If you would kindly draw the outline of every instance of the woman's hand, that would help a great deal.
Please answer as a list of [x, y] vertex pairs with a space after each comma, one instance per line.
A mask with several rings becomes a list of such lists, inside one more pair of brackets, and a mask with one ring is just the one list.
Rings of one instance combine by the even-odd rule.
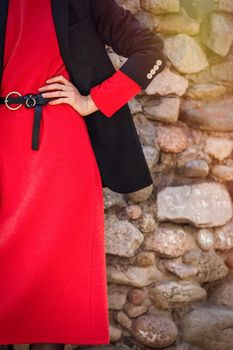
[[63, 75], [59, 75], [46, 80], [47, 85], [43, 86], [37, 90], [44, 93], [41, 94], [45, 98], [53, 98], [54, 100], [49, 101], [48, 104], [53, 105], [62, 103], [66, 103], [73, 107], [81, 116], [85, 116], [99, 109], [97, 107], [94, 103], [90, 95], [86, 96], [81, 95], [76, 87], [67, 79]]

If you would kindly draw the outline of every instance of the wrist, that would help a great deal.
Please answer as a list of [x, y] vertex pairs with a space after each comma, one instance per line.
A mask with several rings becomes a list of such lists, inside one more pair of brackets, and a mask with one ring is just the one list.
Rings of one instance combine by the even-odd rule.
[[86, 96], [85, 95], [87, 107], [87, 114], [90, 114], [98, 110], [98, 108], [94, 102], [90, 94]]

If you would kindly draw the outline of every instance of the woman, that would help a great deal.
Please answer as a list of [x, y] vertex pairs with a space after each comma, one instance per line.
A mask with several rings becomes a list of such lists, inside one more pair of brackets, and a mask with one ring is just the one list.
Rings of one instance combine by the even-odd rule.
[[[9, 0], [4, 46], [4, 56], [1, 86], [0, 114], [1, 194], [0, 221], [0, 344], [30, 344], [30, 350], [53, 349], [62, 349], [65, 344], [109, 344], [109, 329], [104, 232], [104, 212], [101, 177], [93, 148], [89, 136], [85, 118], [90, 118], [100, 107], [109, 118], [128, 100], [139, 92], [143, 87], [120, 70], [100, 84], [92, 87], [90, 95], [83, 95], [71, 81], [70, 75], [62, 57], [57, 35], [54, 25], [50, 0], [33, 1], [29, 0]], [[165, 64], [158, 58], [156, 65], [158, 72]], [[115, 95], [118, 90], [122, 95], [112, 102], [108, 98]], [[115, 0], [107, 0], [106, 4], [111, 2], [116, 7]], [[150, 73], [148, 80], [156, 73]], [[84, 7], [88, 3], [80, 1]], [[82, 50], [81, 44], [78, 49]]]

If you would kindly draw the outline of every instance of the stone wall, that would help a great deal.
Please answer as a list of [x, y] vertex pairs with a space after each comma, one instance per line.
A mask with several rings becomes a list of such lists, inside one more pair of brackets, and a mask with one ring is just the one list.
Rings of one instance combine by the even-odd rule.
[[[163, 39], [164, 49], [168, 61], [166, 69], [154, 78], [149, 87], [129, 102], [140, 138], [154, 181], [154, 186], [124, 196], [104, 188], [107, 265], [111, 338], [113, 344], [122, 344], [135, 349], [160, 348], [172, 350], [233, 350], [233, 214], [232, 209], [233, 187], [233, 0], [201, 1], [199, 7], [195, 7], [195, 1], [162, 0], [119, 0], [123, 6], [133, 12], [138, 19]], [[110, 56], [116, 67], [120, 67], [126, 58], [118, 56], [108, 47]]]

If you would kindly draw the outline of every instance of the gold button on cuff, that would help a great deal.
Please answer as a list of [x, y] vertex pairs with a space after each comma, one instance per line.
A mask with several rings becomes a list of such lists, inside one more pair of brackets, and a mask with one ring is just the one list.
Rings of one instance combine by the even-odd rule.
[[158, 65], [154, 65], [154, 69], [157, 70], [159, 69], [159, 66]]
[[148, 73], [147, 76], [148, 79], [151, 79], [153, 77], [151, 73]]
[[150, 73], [153, 74], [157, 73], [156, 72], [156, 70], [155, 69], [151, 69]]
[[156, 62], [156, 63], [159, 67], [162, 63], [162, 62], [159, 58]]

